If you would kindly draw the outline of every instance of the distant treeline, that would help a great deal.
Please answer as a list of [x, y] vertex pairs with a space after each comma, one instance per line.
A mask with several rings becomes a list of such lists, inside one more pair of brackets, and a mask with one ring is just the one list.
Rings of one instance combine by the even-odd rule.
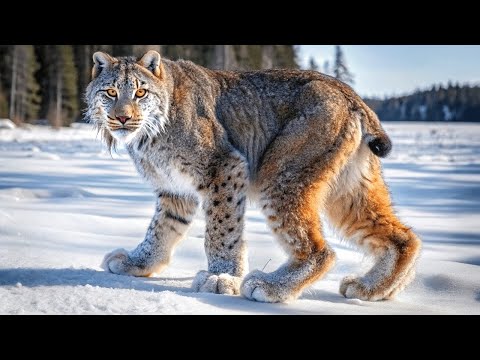
[[463, 85], [448, 83], [447, 86], [437, 85], [433, 86], [430, 90], [416, 91], [412, 94], [403, 96], [387, 98], [383, 100], [377, 99], [364, 99], [377, 114], [381, 120], [390, 121], [446, 121], [467, 122], [480, 121], [480, 86]]
[[[299, 68], [298, 47], [290, 45], [0, 45], [0, 118], [9, 118], [19, 124], [23, 122], [34, 122], [41, 119], [54, 126], [67, 126], [73, 122], [82, 120], [82, 111], [85, 107], [83, 100], [83, 94], [90, 79], [92, 63], [92, 54], [96, 51], [104, 51], [116, 56], [140, 56], [150, 49], [157, 50], [165, 57], [174, 60], [181, 58], [190, 60], [213, 69], [226, 69], [247, 70], [277, 68]], [[379, 99], [366, 99], [367, 103], [376, 111], [381, 120], [394, 121], [480, 121], [480, 86], [450, 84], [444, 85], [435, 85], [429, 90], [417, 91], [410, 95]], [[353, 84], [353, 76], [348, 69], [341, 46], [335, 46], [335, 54], [332, 62], [326, 61], [323, 67], [323, 71], [349, 83]], [[309, 64], [310, 69], [316, 70], [320, 68], [312, 57]]]
[[150, 49], [158, 50], [164, 57], [174, 60], [179, 58], [188, 59], [205, 66], [216, 69], [232, 69], [245, 70], [283, 67], [298, 68], [297, 47], [290, 45], [0, 45], [0, 118], [10, 118], [17, 123], [36, 121], [38, 119], [46, 119], [53, 126], [64, 126], [82, 119], [81, 111], [85, 106], [82, 98], [86, 86], [90, 80], [92, 61], [92, 54], [96, 51], [104, 51], [116, 56], [140, 56]]

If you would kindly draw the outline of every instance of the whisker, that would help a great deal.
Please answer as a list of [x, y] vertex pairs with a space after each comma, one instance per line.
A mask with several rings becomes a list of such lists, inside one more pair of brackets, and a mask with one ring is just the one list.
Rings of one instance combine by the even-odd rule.
[[153, 129], [151, 127], [150, 123], [146, 121], [145, 121], [144, 125], [146, 126], [144, 126], [146, 133], [147, 136], [150, 140], [153, 136]]
[[149, 117], [146, 120], [149, 125], [151, 126], [155, 133], [158, 133], [159, 131], [158, 123], [152, 120], [155, 120]]

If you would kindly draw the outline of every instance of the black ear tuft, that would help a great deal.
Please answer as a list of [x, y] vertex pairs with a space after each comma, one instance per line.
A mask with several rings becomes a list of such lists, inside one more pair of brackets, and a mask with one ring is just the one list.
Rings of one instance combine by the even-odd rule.
[[156, 77], [161, 77], [161, 58], [160, 54], [156, 51], [152, 50], [149, 50], [138, 62], [138, 63], [153, 73]]
[[377, 136], [368, 142], [368, 145], [372, 152], [376, 155], [380, 157], [387, 157], [390, 152], [392, 148], [392, 144], [391, 141], [388, 136], [384, 135], [379, 135], [381, 136]]

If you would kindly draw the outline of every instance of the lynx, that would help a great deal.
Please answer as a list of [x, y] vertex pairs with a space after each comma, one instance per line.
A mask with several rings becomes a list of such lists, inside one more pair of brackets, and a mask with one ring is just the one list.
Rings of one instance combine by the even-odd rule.
[[[132, 251], [118, 249], [106, 255], [102, 264], [104, 269], [116, 274], [142, 276], [158, 273], [168, 265], [174, 248], [185, 235], [200, 204], [206, 216], [205, 250], [209, 269], [198, 272], [191, 285], [195, 291], [225, 294], [240, 294], [249, 299], [264, 302], [288, 302], [299, 297], [304, 289], [323, 276], [334, 264], [336, 255], [323, 236], [320, 213], [335, 227], [340, 235], [374, 257], [374, 266], [363, 276], [348, 276], [341, 281], [340, 293], [346, 297], [373, 301], [392, 298], [413, 279], [421, 243], [418, 237], [394, 215], [388, 189], [383, 179], [380, 158], [389, 154], [391, 143], [376, 115], [348, 85], [319, 72], [285, 69], [244, 72], [210, 70], [189, 61], [162, 59], [158, 52], [150, 51], [139, 59], [132, 57], [114, 57], [98, 51], [93, 56], [92, 79], [86, 90], [86, 118], [95, 123], [108, 147], [124, 144], [139, 173], [152, 185], [156, 198], [156, 209], [143, 241]], [[274, 235], [289, 256], [288, 262], [269, 274], [258, 270], [247, 273], [246, 241], [242, 235], [247, 196], [261, 209]]]

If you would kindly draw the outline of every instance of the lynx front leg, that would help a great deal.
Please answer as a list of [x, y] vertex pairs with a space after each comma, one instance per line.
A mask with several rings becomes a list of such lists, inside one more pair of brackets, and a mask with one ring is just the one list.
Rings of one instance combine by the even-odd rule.
[[182, 197], [168, 193], [158, 193], [155, 213], [146, 234], [144, 241], [137, 246], [133, 251], [129, 252], [123, 249], [117, 249], [105, 256], [101, 266], [106, 270], [116, 274], [139, 276], [148, 276], [154, 272], [159, 272], [169, 263], [171, 255], [175, 245], [183, 238], [192, 221], [198, 205], [197, 199]]
[[228, 160], [222, 161], [213, 173], [212, 182], [206, 187], [204, 206], [206, 217], [205, 249], [208, 261], [208, 271], [200, 271], [194, 280], [192, 286], [194, 290], [201, 292], [208, 292], [224, 294], [239, 294], [241, 281], [247, 269], [246, 246], [242, 237], [248, 176], [248, 168], [242, 159], [235, 157]]

